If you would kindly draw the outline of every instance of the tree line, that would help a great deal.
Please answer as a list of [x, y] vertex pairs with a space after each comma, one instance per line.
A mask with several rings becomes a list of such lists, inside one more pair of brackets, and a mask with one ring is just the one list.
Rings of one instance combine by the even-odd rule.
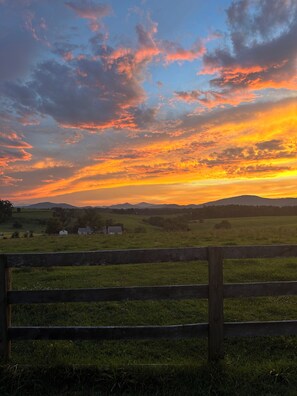
[[45, 232], [48, 234], [56, 234], [63, 229], [67, 229], [68, 232], [73, 233], [77, 233], [78, 228], [85, 227], [90, 227], [94, 231], [96, 231], [103, 227], [104, 223], [99, 213], [95, 208], [77, 209], [66, 209], [58, 207], [52, 209], [53, 217], [49, 219], [46, 223], [46, 228]]
[[11, 218], [13, 209], [13, 204], [8, 200], [0, 200], [0, 223], [3, 222], [4, 222]]
[[283, 207], [269, 206], [259, 206], [237, 205], [224, 205], [220, 206], [206, 206], [198, 208], [147, 208], [141, 209], [137, 208], [125, 209], [113, 209], [112, 212], [116, 214], [131, 214], [145, 216], [154, 216], [175, 215], [182, 216], [189, 220], [209, 219], [218, 218], [228, 218], [247, 217], [270, 216], [297, 216], [297, 206], [287, 206]]

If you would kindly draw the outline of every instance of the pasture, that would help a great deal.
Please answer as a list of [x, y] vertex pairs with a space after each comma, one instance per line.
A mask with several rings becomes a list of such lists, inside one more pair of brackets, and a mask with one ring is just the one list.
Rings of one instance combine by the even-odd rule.
[[[201, 394], [228, 395], [232, 394], [247, 395], [295, 395], [297, 387], [297, 337], [270, 337], [266, 338], [229, 339], [225, 341], [225, 360], [217, 365], [208, 365], [207, 360], [207, 339], [145, 341], [47, 341], [13, 342], [10, 364], [1, 366], [0, 394], [21, 395], [41, 394], [82, 395], [121, 394], [162, 395]], [[110, 236], [99, 234], [88, 236], [71, 235], [64, 237], [42, 235], [43, 229], [39, 228], [40, 234], [32, 238], [26, 238], [0, 240], [0, 252], [75, 251], [85, 250], [224, 245], [297, 244], [297, 217], [266, 217], [229, 219], [232, 227], [226, 230], [215, 230], [216, 219], [190, 223], [190, 230], [186, 232], [166, 232], [145, 223], [146, 232], [135, 232], [135, 228], [144, 224], [141, 216], [116, 214], [114, 221], [124, 223], [126, 234]], [[179, 301], [136, 301], [93, 303], [69, 303], [13, 306], [12, 319], [14, 325], [86, 325], [160, 325], [203, 322], [207, 322], [207, 300], [191, 300]], [[207, 283], [207, 262], [172, 263], [97, 267], [33, 269], [25, 268], [13, 270], [13, 290], [32, 290], [58, 288], [85, 288]], [[277, 297], [230, 299], [225, 301], [225, 321], [280, 320], [297, 319], [297, 297]], [[224, 282], [234, 282], [296, 280], [297, 259], [289, 259], [226, 261], [224, 267]], [[44, 211], [43, 216], [49, 216], [51, 211]], [[25, 211], [22, 218], [25, 225]], [[28, 215], [28, 222], [33, 220]]]

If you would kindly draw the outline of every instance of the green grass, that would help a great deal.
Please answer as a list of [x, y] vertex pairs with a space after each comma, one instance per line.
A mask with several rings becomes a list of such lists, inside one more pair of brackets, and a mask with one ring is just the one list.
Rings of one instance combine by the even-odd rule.
[[[45, 229], [45, 225], [40, 222], [45, 222], [52, 217], [52, 211], [48, 210], [23, 209], [18, 213], [14, 211], [12, 216], [10, 220], [4, 223], [0, 223], [0, 232], [3, 233], [6, 237], [10, 237], [13, 231], [18, 231], [22, 235], [28, 230], [32, 230], [36, 234], [40, 234], [44, 233]], [[19, 222], [22, 226], [21, 228], [14, 228], [13, 225], [15, 222]]]
[[[233, 218], [227, 220], [232, 224], [231, 230], [214, 230], [214, 225], [223, 219], [206, 219], [203, 224], [198, 221], [193, 221], [189, 223], [191, 233], [206, 243], [212, 240], [216, 240], [225, 239], [225, 242], [243, 243], [248, 239], [251, 243], [255, 241], [263, 241], [266, 239], [271, 241], [278, 240], [282, 241], [288, 239], [296, 238], [297, 228], [297, 216], [265, 216], [261, 217]], [[45, 225], [40, 223], [46, 221], [53, 216], [52, 210], [22, 209], [20, 213], [14, 211], [12, 217], [8, 222], [0, 224], [0, 232], [4, 232], [5, 236], [9, 238], [12, 232], [16, 230], [13, 226], [13, 222], [17, 221], [22, 224], [22, 228], [17, 229], [22, 236], [26, 230], [33, 230], [35, 235], [40, 235], [45, 233]], [[109, 212], [100, 213], [103, 224], [107, 220], [111, 219], [114, 224], [121, 222], [128, 233], [134, 233], [136, 228], [140, 226], [146, 230], [147, 236], [142, 235], [141, 238], [145, 240], [150, 239], [152, 234], [162, 232], [157, 228], [152, 226], [143, 221], [149, 216], [144, 216], [129, 214], [124, 214]], [[184, 233], [176, 233], [180, 236]], [[171, 216], [176, 218], [176, 214]], [[190, 240], [194, 239], [190, 237]]]
[[[207, 360], [207, 339], [182, 340], [106, 341], [101, 342], [75, 341], [33, 341], [13, 343], [10, 364], [0, 366], [0, 395], [101, 395], [105, 394], [146, 395], [296, 395], [297, 383], [297, 337], [264, 337], [260, 338], [242, 338], [225, 340], [225, 360], [217, 365], [208, 365]], [[214, 231], [213, 226], [218, 220], [209, 220], [202, 224], [192, 222], [191, 231], [183, 233], [173, 233], [156, 230], [141, 234], [129, 232], [121, 236], [92, 235], [88, 237], [70, 236], [66, 238], [40, 236], [29, 239], [0, 240], [0, 252], [89, 250], [129, 248], [195, 246], [203, 245], [297, 243], [297, 217], [279, 218], [253, 218], [231, 219], [232, 229]], [[121, 302], [20, 305], [12, 306], [13, 325], [159, 325], [207, 322], [207, 300], [194, 300], [180, 301], [127, 301]], [[207, 262], [189, 262], [98, 267], [35, 269], [25, 268], [13, 270], [13, 290], [60, 288], [82, 288], [207, 283]], [[282, 296], [270, 298], [225, 299], [225, 321], [274, 320], [297, 319], [297, 297]], [[224, 267], [224, 282], [238, 282], [296, 280], [297, 258], [266, 260], [226, 260]]]
[[110, 236], [101, 234], [97, 234], [89, 236], [70, 235], [66, 237], [38, 235], [29, 239], [24, 238], [0, 240], [0, 252], [56, 251], [112, 249], [139, 248], [176, 247], [213, 245], [236, 245], [283, 244], [293, 244], [297, 243], [297, 216], [243, 218], [230, 220], [232, 227], [230, 230], [215, 230], [214, 225], [219, 221], [215, 219], [207, 220], [202, 224], [195, 222], [190, 224], [191, 231], [185, 232], [166, 232], [151, 226], [147, 226], [147, 233], [137, 233], [133, 232], [137, 225], [143, 225], [142, 218], [131, 214], [130, 227], [123, 235], [118, 235]]
[[[245, 365], [247, 358], [243, 363], [244, 368], [230, 355], [223, 364], [216, 365], [200, 364], [191, 367], [184, 365], [174, 366], [170, 365], [160, 366], [156, 365], [138, 366], [132, 365], [117, 369], [99, 368], [95, 366], [81, 367], [71, 367], [63, 365], [51, 368], [45, 367], [34, 368], [30, 367], [8, 367], [2, 370], [2, 382], [6, 381], [6, 390], [0, 395], [18, 395], [22, 396], [41, 395], [79, 396], [94, 395], [171, 395], [175, 396], [186, 395], [220, 395], [224, 396], [235, 395], [257, 396], [264, 395], [296, 396], [296, 376], [291, 366], [286, 366], [280, 359], [275, 365], [269, 361], [270, 355], [263, 356], [263, 362], [257, 362], [257, 367], [261, 367], [260, 373], [252, 364]], [[280, 354], [284, 343], [280, 342], [275, 353]], [[235, 342], [234, 350], [238, 347]], [[246, 346], [252, 348], [253, 344]]]

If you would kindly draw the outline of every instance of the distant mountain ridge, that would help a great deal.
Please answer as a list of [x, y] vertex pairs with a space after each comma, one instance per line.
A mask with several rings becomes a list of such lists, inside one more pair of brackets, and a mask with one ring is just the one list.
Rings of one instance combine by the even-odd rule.
[[258, 196], [252, 195], [240, 195], [242, 196], [231, 197], [205, 203], [201, 206], [216, 206], [231, 205], [254, 206], [275, 206], [279, 207], [290, 206], [297, 206], [297, 198], [263, 198]]
[[108, 208], [113, 209], [140, 209], [159, 208], [174, 208], [172, 209], [179, 208], [183, 208], [186, 206], [175, 204], [153, 204], [144, 202], [140, 202], [142, 203], [132, 204], [128, 203], [111, 205], [112, 206], [107, 206]]
[[[173, 209], [184, 208], [199, 208], [207, 206], [223, 206], [230, 205], [253, 206], [274, 206], [278, 207], [293, 206], [297, 206], [297, 198], [265, 198], [253, 195], [243, 195], [207, 202], [203, 204], [191, 204], [187, 205], [169, 204], [153, 204], [145, 202], [141, 202], [136, 204], [125, 203], [106, 206], [101, 206], [103, 207], [113, 209], [143, 209], [156, 208], [154, 209], [163, 208]], [[57, 207], [68, 209], [74, 209], [78, 207], [65, 203], [40, 202], [40, 203], [33, 204], [26, 206], [22, 206], [30, 209], [51, 209]]]
[[68, 209], [73, 209], [78, 208], [74, 206], [66, 203], [59, 203], [45, 202], [41, 202], [39, 203], [33, 204], [26, 206], [22, 206], [29, 209], [51, 209], [55, 207], [58, 207]]
[[136, 204], [132, 204], [128, 203], [112, 205], [107, 207], [113, 209], [128, 209], [161, 208], [199, 208], [207, 206], [223, 206], [230, 205], [253, 206], [274, 206], [278, 207], [291, 206], [297, 206], [297, 198], [265, 198], [254, 195], [242, 195], [208, 202], [201, 204], [178, 205], [176, 204], [152, 204], [143, 202]]

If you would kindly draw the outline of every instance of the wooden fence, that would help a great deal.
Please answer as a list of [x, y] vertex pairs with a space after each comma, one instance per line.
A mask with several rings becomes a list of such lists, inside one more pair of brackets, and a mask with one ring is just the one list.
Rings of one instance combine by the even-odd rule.
[[[0, 357], [5, 360], [9, 359], [11, 340], [84, 340], [147, 339], [172, 338], [176, 339], [185, 338], [208, 337], [209, 360], [217, 360], [223, 358], [223, 337], [297, 335], [297, 320], [262, 322], [224, 322], [223, 298], [297, 295], [297, 281], [230, 284], [223, 284], [223, 259], [271, 258], [280, 257], [297, 257], [297, 245], [281, 245], [279, 246], [195, 247], [171, 249], [143, 249], [82, 252], [0, 254]], [[136, 300], [150, 300], [169, 299], [178, 300], [191, 298], [208, 299], [208, 323], [203, 323], [163, 326], [115, 326], [93, 327], [15, 327], [11, 325], [11, 304], [51, 303], [60, 302], [86, 302]], [[42, 267], [112, 265], [153, 263], [186, 261], [207, 260], [209, 271], [209, 283], [201, 285], [180, 285], [86, 289], [15, 291], [11, 290], [11, 269], [25, 267]]]

